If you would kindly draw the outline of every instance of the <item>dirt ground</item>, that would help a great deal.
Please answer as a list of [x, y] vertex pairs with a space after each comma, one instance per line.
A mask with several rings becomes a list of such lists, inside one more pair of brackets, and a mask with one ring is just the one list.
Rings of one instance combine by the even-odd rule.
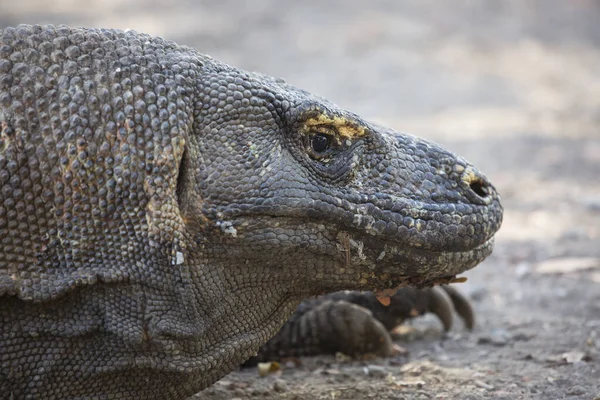
[[590, 0], [490, 1], [371, 1], [345, 0], [288, 2], [273, 0], [232, 1], [152, 0], [109, 0], [92, 2], [73, 0], [0, 0], [0, 27], [21, 23], [65, 23], [88, 26], [130, 28], [174, 39], [239, 67], [271, 74], [323, 96], [370, 119], [436, 141], [464, 156], [484, 171], [501, 192], [506, 219], [498, 235], [495, 254], [467, 275], [469, 281], [459, 287], [472, 298], [479, 322], [474, 332], [466, 332], [459, 324], [449, 335], [442, 336], [439, 323], [432, 317], [419, 319], [402, 331], [403, 344], [411, 353], [391, 359], [347, 360], [331, 356], [306, 358], [301, 366], [284, 366], [283, 372], [260, 379], [255, 368], [233, 373], [193, 399], [438, 399], [600, 399], [600, 2]]

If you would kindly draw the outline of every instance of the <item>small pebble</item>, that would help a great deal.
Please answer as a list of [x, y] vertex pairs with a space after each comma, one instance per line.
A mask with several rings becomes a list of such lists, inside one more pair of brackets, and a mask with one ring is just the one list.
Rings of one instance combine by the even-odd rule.
[[511, 334], [507, 331], [503, 329], [495, 329], [488, 334], [490, 335], [483, 336], [478, 339], [478, 344], [488, 344], [499, 347], [502, 347], [507, 345], [511, 339]]
[[576, 386], [571, 387], [567, 392], [568, 395], [578, 396], [579, 395], [583, 395], [587, 392], [586, 391], [583, 387], [579, 386], [576, 385]]
[[474, 384], [479, 387], [482, 388], [489, 390], [495, 389], [494, 388], [493, 386], [486, 383], [480, 380], [473, 380]]
[[515, 273], [518, 279], [524, 278], [525, 277], [531, 274], [531, 264], [526, 262], [520, 262], [515, 268]]
[[600, 211], [600, 198], [596, 197], [597, 198], [588, 198], [581, 201], [581, 202], [588, 210], [593, 211]]
[[386, 376], [387, 375], [386, 368], [382, 366], [374, 365], [369, 365], [363, 368], [363, 370], [366, 375], [373, 377], [382, 378]]
[[273, 384], [273, 388], [276, 392], [281, 393], [286, 392], [288, 388], [287, 389], [287, 384], [284, 380], [280, 379], [276, 379]]

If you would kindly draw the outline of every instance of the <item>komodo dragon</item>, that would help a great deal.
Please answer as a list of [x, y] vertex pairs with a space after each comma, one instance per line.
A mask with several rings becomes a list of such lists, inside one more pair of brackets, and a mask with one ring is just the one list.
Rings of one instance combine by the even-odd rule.
[[280, 328], [304, 297], [341, 290], [374, 290], [385, 298], [398, 286], [424, 287], [453, 281], [455, 276], [475, 266], [490, 254], [502, 217], [499, 195], [483, 174], [466, 161], [430, 142], [364, 121], [360, 117], [277, 79], [236, 69], [176, 43], [130, 31], [43, 26], [21, 26], [0, 30], [0, 395], [4, 399], [184, 399], [211, 384], [254, 354]]

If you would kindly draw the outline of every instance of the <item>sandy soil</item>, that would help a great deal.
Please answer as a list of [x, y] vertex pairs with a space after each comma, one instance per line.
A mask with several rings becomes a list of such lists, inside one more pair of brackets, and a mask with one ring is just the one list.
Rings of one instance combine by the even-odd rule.
[[600, 399], [600, 19], [600, 3], [591, 0], [489, 1], [368, 1], [346, 0], [287, 2], [273, 0], [197, 2], [182, 0], [168, 2], [132, 0], [80, 1], [0, 0], [0, 26], [44, 22], [137, 29], [190, 45], [233, 65], [278, 76], [376, 121], [440, 142], [478, 165], [498, 187], [507, 209], [494, 256], [466, 275], [470, 280], [460, 287], [472, 298], [478, 317], [478, 326], [471, 334], [459, 326], [443, 338], [435, 318], [420, 319], [399, 334], [410, 355], [391, 359], [345, 360], [331, 356], [307, 358], [300, 367], [286, 366], [281, 374], [259, 379], [256, 368], [233, 373], [194, 399], [272, 398], [291, 399]]

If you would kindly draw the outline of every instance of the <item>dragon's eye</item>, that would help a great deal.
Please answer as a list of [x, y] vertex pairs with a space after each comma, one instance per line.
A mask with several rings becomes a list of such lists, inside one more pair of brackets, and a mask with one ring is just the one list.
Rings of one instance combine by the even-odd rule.
[[329, 136], [325, 134], [321, 133], [318, 133], [311, 137], [311, 146], [314, 152], [317, 153], [323, 153], [328, 150], [331, 141]]

